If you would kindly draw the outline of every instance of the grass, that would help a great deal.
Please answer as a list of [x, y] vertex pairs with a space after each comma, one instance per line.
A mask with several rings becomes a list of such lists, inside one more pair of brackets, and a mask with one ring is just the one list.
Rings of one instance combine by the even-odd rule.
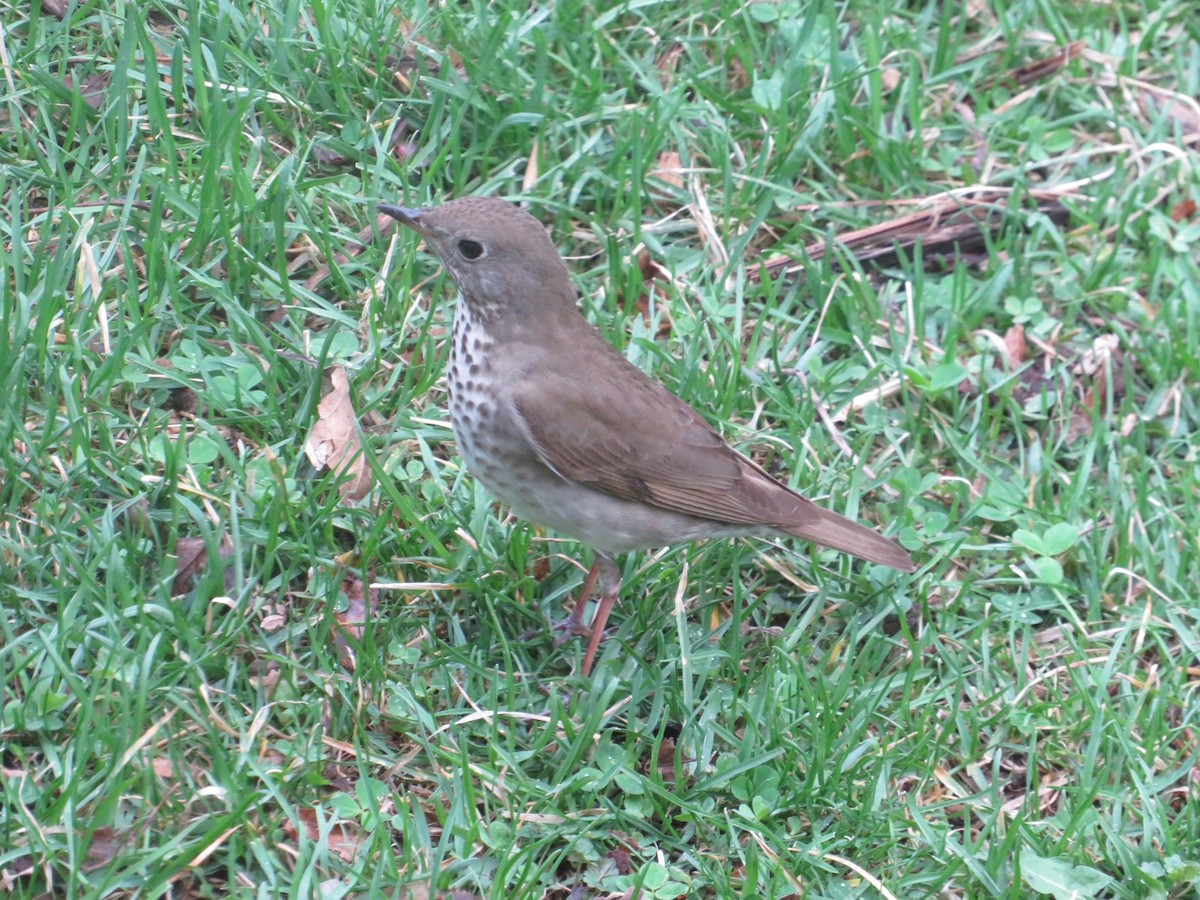
[[[1200, 886], [1198, 687], [1200, 279], [1196, 145], [1200, 36], [1194, 3], [982, 4], [954, 17], [941, 5], [754, 3], [371, 4], [76, 3], [64, 14], [1, 0], [0, 204], [0, 751], [0, 887], [17, 897], [431, 896], [1192, 897]], [[584, 550], [507, 518], [457, 464], [441, 387], [451, 284], [408, 234], [371, 232], [377, 200], [417, 204], [473, 192], [525, 198], [570, 258], [587, 312], [632, 360], [698, 407], [731, 441], [818, 500], [897, 535], [923, 565], [911, 578], [796, 545], [720, 541], [624, 559], [626, 586], [593, 680], [573, 676], [582, 650], [543, 629], [581, 585]], [[970, 265], [908, 259], [876, 272], [837, 252], [794, 276], [752, 279], [753, 263], [913, 211], [908, 201], [981, 186], [1004, 188], [1004, 223]], [[353, 503], [304, 454], [332, 367], [344, 367], [369, 449], [373, 489]], [[1067, 225], [1034, 211], [1031, 190], [1070, 186]], [[1078, 40], [1083, 46], [1061, 67], [1022, 82], [1013, 71]], [[828, 414], [896, 376], [899, 390], [835, 423]]]

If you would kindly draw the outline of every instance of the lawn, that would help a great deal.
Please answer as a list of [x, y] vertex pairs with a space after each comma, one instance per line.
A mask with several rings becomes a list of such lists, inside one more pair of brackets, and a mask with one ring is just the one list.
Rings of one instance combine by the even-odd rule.
[[[0, 0], [0, 892], [17, 897], [338, 897], [1188, 898], [1200, 894], [1200, 18], [1193, 2], [895, 4], [875, 2], [371, 3]], [[448, 424], [444, 372], [455, 287], [417, 237], [375, 212], [378, 201], [417, 206], [471, 193], [513, 198], [544, 222], [574, 272], [584, 312], [630, 360], [696, 407], [732, 444], [812, 499], [898, 539], [921, 567], [909, 576], [795, 541], [716, 540], [623, 558], [625, 585], [592, 678], [577, 675], [583, 647], [550, 631], [579, 590], [591, 555], [582, 546], [512, 518], [462, 468]]]

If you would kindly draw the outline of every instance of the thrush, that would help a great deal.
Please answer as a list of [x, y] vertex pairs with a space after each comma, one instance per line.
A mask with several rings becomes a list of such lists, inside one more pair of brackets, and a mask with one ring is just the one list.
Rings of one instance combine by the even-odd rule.
[[[898, 544], [857, 523], [817, 505], [770, 476], [761, 466], [732, 448], [697, 411], [642, 372], [604, 339], [579, 310], [569, 272], [543, 224], [523, 209], [497, 198], [467, 197], [419, 210], [381, 203], [378, 209], [422, 235], [459, 287], [447, 372], [450, 420], [459, 450], [468, 471], [519, 517], [568, 536], [593, 549], [594, 560], [568, 624], [590, 637], [580, 672], [588, 676], [623, 579], [615, 555], [719, 536], [796, 537], [906, 572], [916, 569], [910, 556]], [[589, 632], [582, 627], [583, 610], [598, 580], [601, 595]]]

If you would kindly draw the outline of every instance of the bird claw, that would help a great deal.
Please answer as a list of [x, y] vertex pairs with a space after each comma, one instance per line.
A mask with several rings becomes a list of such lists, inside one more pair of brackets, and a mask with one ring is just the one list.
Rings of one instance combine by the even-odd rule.
[[[560, 646], [575, 637], [591, 635], [591, 630], [583, 621], [582, 615], [573, 610], [568, 616], [562, 619], [548, 623], [546, 627], [554, 634], [555, 646]], [[532, 628], [523, 633], [520, 637], [524, 641], [531, 640], [543, 634], [546, 628]]]

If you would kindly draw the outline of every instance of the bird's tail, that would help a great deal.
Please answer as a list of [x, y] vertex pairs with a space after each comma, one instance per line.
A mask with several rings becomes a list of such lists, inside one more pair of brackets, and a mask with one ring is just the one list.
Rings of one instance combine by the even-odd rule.
[[781, 529], [787, 533], [860, 558], [907, 572], [915, 571], [916, 567], [910, 555], [895, 542], [857, 523], [814, 504], [807, 511], [813, 516], [810, 520], [798, 525], [788, 526]]

